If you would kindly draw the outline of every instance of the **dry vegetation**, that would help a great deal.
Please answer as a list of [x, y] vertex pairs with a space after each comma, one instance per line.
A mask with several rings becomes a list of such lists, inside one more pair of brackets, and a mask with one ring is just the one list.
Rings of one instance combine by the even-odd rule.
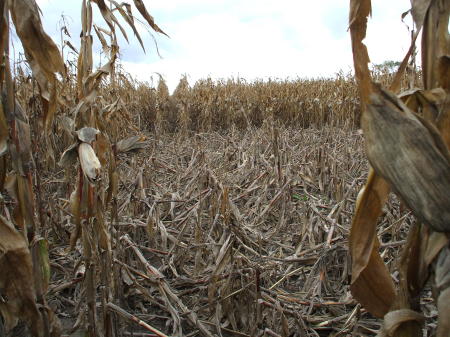
[[[362, 227], [375, 242], [360, 240], [361, 256], [376, 250], [395, 287], [402, 287], [402, 266], [407, 265], [401, 251], [419, 226], [413, 216], [393, 195], [372, 214], [359, 203], [355, 211], [358, 192], [374, 174], [364, 154], [364, 139], [359, 129], [361, 110], [358, 86], [353, 76], [340, 73], [329, 79], [259, 82], [202, 80], [190, 87], [184, 78], [171, 96], [163, 79], [155, 89], [113, 69], [118, 50], [114, 29], [119, 13], [132, 28], [134, 24], [131, 8], [114, 3], [112, 13], [103, 1], [83, 1], [83, 39], [77, 62], [67, 63], [65, 73], [58, 62], [46, 64], [39, 53], [31, 54], [27, 40], [23, 41], [34, 77], [28, 76], [22, 64], [10, 67], [7, 56], [1, 71], [3, 97], [0, 118], [0, 173], [1, 193], [0, 244], [0, 336], [273, 336], [374, 336], [384, 326], [375, 296], [372, 304], [355, 289], [355, 254], [352, 266], [349, 249], [354, 255], [355, 230], [363, 214], [375, 222], [372, 232]], [[89, 6], [98, 5], [111, 31], [94, 29], [98, 37], [105, 35], [112, 40], [101, 42], [111, 59], [100, 70], [93, 70], [90, 49]], [[429, 285], [419, 290], [414, 303], [425, 315], [421, 329], [428, 337], [436, 332], [437, 308]], [[393, 80], [399, 88], [408, 89], [418, 85], [422, 74], [411, 71], [394, 80], [394, 74], [376, 69], [370, 76], [387, 87]], [[156, 32], [162, 32], [138, 0], [134, 5]], [[34, 29], [39, 32], [38, 13], [30, 9]], [[8, 3], [0, 2], [5, 12], [19, 10]], [[7, 41], [1, 40], [2, 51], [8, 56]], [[16, 0], [17, 7], [34, 1]], [[368, 198], [368, 186], [358, 200]], [[51, 50], [58, 54], [56, 47], [44, 39]], [[18, 18], [13, 20], [21, 40]], [[9, 27], [2, 26], [4, 40]]]

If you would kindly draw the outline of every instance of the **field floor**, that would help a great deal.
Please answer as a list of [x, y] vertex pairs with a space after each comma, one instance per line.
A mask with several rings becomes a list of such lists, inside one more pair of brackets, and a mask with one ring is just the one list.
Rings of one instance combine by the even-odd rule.
[[[352, 299], [349, 289], [351, 267], [348, 252], [348, 236], [357, 193], [365, 181], [368, 165], [363, 152], [363, 137], [355, 131], [349, 133], [339, 129], [303, 130], [264, 126], [259, 129], [245, 131], [233, 130], [225, 134], [209, 133], [186, 136], [181, 135], [149, 136], [148, 148], [140, 153], [120, 154], [118, 162], [120, 177], [116, 219], [106, 218], [112, 243], [113, 261], [112, 281], [100, 272], [96, 277], [98, 292], [98, 323], [104, 319], [103, 310], [108, 296], [122, 299], [116, 304], [114, 322], [119, 325], [124, 336], [153, 336], [150, 326], [172, 336], [374, 336], [382, 321], [371, 316]], [[63, 223], [55, 226], [51, 257], [53, 278], [50, 288], [50, 302], [66, 326], [66, 336], [85, 308], [81, 284], [86, 268], [81, 261], [81, 244], [77, 245], [74, 251], [67, 253], [68, 234], [74, 229], [69, 216], [64, 214], [64, 200], [60, 200]], [[382, 255], [396, 277], [396, 261], [412, 220], [406, 211], [400, 212], [397, 201], [393, 197], [379, 225]], [[432, 325], [435, 309], [427, 294], [423, 297], [424, 311]], [[149, 325], [145, 328], [136, 323], [119, 308], [133, 315]], [[113, 284], [110, 295], [105, 295], [101, 287], [106, 284]], [[92, 250], [104, 262], [103, 250], [97, 247]]]

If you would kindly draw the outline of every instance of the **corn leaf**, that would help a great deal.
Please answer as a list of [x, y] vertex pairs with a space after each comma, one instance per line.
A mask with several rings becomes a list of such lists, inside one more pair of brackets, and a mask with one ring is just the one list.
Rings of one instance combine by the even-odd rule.
[[5, 325], [7, 332], [17, 324], [18, 319], [27, 319], [31, 324], [31, 329], [34, 336], [42, 336], [43, 327], [41, 317], [36, 304], [35, 299], [36, 295], [34, 285], [34, 279], [31, 255], [28, 247], [28, 243], [24, 236], [15, 229], [12, 223], [0, 215], [0, 271], [0, 287], [2, 290], [2, 295], [9, 300], [0, 302], [0, 311], [5, 320]]
[[442, 140], [437, 129], [427, 122], [416, 117], [397, 97], [385, 90], [377, 87], [377, 92], [371, 96], [371, 102], [363, 117], [362, 123], [366, 141], [366, 150], [370, 163], [381, 176], [390, 182], [392, 187], [420, 220], [429, 225], [436, 231], [450, 231], [450, 175], [450, 155], [448, 149]]
[[164, 31], [162, 31], [160, 27], [154, 22], [154, 18], [149, 14], [142, 0], [133, 0], [136, 7], [140, 13], [142, 15], [152, 28], [153, 30], [157, 32], [165, 35], [169, 37]]

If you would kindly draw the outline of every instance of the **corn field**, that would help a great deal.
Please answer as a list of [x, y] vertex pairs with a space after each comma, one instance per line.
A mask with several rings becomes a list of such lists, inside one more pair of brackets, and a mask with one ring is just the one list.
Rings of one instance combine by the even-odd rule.
[[[190, 86], [185, 76], [171, 95], [162, 77], [156, 87], [134, 79], [119, 68], [117, 34], [145, 48], [134, 22], [142, 19], [163, 39], [167, 34], [157, 24], [141, 0], [133, 0], [132, 4], [101, 0], [80, 0], [82, 30], [79, 50], [69, 41], [58, 47], [43, 30], [40, 13], [34, 0], [0, 0], [1, 95], [0, 131], [0, 337], [21, 336], [57, 337], [184, 336], [449, 336], [448, 245], [450, 171], [448, 101], [448, 25], [450, 1], [413, 0], [411, 13], [415, 23], [410, 49], [396, 72], [369, 67], [368, 51], [363, 43], [371, 0], [351, 0], [349, 23], [356, 74], [337, 73], [329, 78], [247, 82], [243, 79], [201, 80]], [[23, 45], [25, 61], [11, 58], [10, 41], [13, 28]], [[99, 40], [108, 62], [96, 69], [93, 63], [93, 39]], [[415, 55], [420, 31], [422, 68], [415, 68]], [[103, 20], [93, 21], [93, 5], [99, 8]], [[71, 48], [76, 59], [68, 58], [63, 48]], [[136, 42], [126, 35], [132, 29]]]

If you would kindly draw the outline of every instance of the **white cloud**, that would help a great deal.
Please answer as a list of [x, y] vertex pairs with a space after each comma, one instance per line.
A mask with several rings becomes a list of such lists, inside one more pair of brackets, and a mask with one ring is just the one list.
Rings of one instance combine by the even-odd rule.
[[[163, 59], [156, 58], [152, 40], [146, 32], [143, 36], [147, 51], [147, 56], [134, 46], [124, 46], [123, 51], [124, 58], [122, 63], [126, 69], [142, 80], [148, 80], [156, 71], [166, 77], [170, 89], [174, 88], [183, 74], [187, 74], [191, 83], [200, 78], [210, 76], [214, 78], [243, 77], [248, 79], [273, 77], [271, 78], [329, 76], [340, 70], [349, 71], [352, 66], [350, 39], [347, 31], [348, 1], [336, 0], [306, 1], [274, 0], [155, 0], [145, 3], [160, 27], [170, 35], [170, 40], [158, 34], [157, 38]], [[369, 21], [369, 29], [366, 41], [371, 59], [375, 63], [380, 63], [386, 60], [401, 60], [409, 45], [409, 35], [405, 26], [400, 20], [401, 13], [409, 8], [410, 4], [409, 0], [392, 1], [388, 0], [373, 1], [373, 19]], [[64, 11], [76, 20], [80, 12], [68, 13], [74, 6], [73, 1], [55, 0], [37, 0], [47, 17], [54, 17], [49, 12]], [[130, 32], [130, 43], [138, 45], [137, 41]], [[72, 4], [69, 10], [68, 1]]]

